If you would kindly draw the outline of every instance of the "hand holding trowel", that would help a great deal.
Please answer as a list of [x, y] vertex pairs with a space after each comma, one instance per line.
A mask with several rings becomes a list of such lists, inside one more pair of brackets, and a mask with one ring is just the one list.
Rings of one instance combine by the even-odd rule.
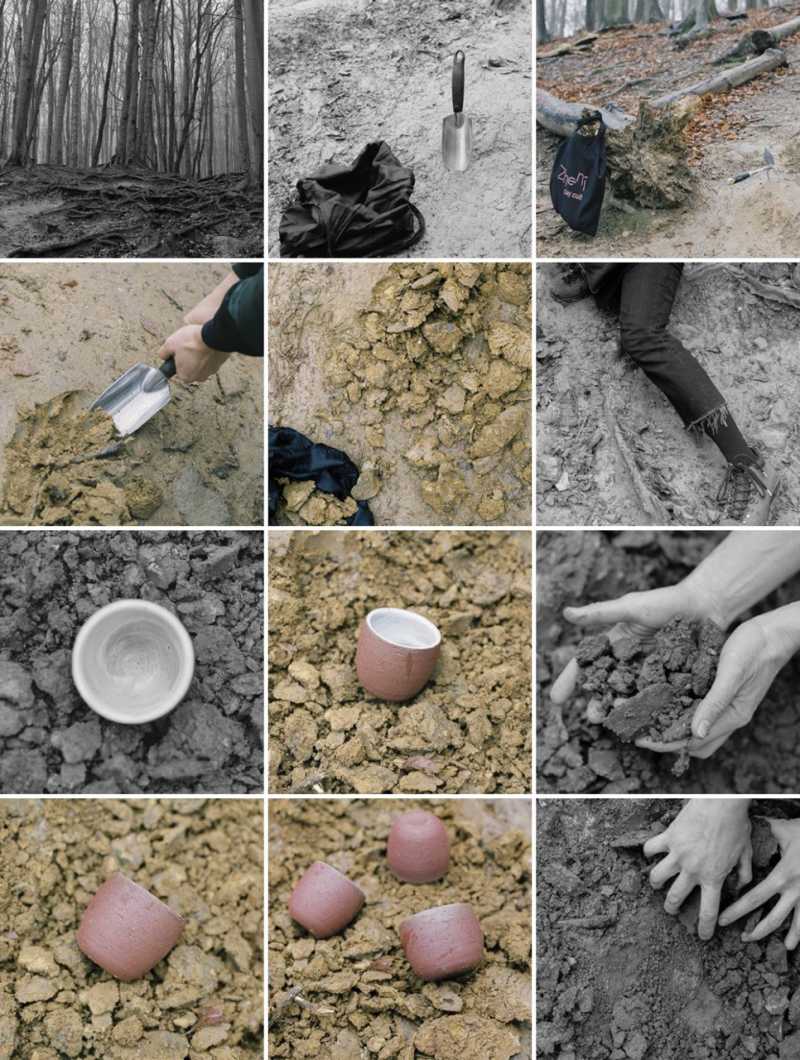
[[139, 364], [128, 369], [93, 402], [91, 409], [103, 410], [111, 416], [118, 431], [123, 436], [133, 434], [170, 402], [171, 396], [168, 380], [175, 375], [176, 369], [174, 357], [170, 356], [157, 368]]
[[442, 148], [444, 165], [449, 170], [459, 172], [465, 171], [470, 164], [473, 142], [472, 119], [463, 113], [465, 78], [465, 53], [460, 50], [455, 53], [452, 78], [453, 113], [444, 119], [443, 126]]

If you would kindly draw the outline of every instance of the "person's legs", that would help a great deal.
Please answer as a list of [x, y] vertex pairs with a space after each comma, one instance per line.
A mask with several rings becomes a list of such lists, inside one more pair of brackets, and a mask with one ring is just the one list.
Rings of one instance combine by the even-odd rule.
[[619, 309], [622, 348], [643, 370], [648, 377], [665, 395], [681, 417], [687, 429], [702, 431], [710, 436], [730, 463], [740, 462], [755, 464], [758, 458], [744, 438], [728, 408], [724, 398], [698, 361], [667, 328], [682, 274], [682, 264], [632, 264], [622, 278]]

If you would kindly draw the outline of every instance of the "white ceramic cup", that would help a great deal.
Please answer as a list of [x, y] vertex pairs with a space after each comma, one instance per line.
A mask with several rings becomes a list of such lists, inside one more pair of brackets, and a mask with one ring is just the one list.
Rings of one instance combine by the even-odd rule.
[[108, 720], [124, 724], [141, 724], [150, 722], [168, 713], [178, 705], [187, 693], [194, 673], [195, 657], [191, 638], [182, 624], [172, 613], [160, 605], [138, 599], [123, 599], [105, 606], [92, 615], [80, 629], [72, 652], [72, 675], [76, 688], [86, 704]]

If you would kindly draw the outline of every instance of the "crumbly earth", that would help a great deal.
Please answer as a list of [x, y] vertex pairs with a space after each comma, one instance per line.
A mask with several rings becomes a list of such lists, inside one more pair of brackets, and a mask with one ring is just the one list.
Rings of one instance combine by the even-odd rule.
[[[584, 637], [577, 646], [575, 656], [581, 667], [581, 689], [591, 695], [586, 715], [595, 724], [600, 723], [625, 743], [644, 738], [663, 743], [690, 739], [692, 714], [713, 683], [719, 654], [726, 636], [713, 622], [678, 618], [666, 623], [649, 642], [631, 634], [623, 627], [612, 627], [609, 631]], [[689, 767], [687, 754], [680, 756], [675, 767], [679, 776]]]
[[[263, 535], [246, 532], [135, 532], [11, 531], [3, 534], [0, 552], [0, 792], [23, 794], [210, 792], [243, 793], [263, 790], [263, 700], [262, 637]], [[139, 598], [163, 605], [179, 617], [195, 642], [196, 672], [185, 700], [168, 716], [146, 725], [118, 725], [103, 719], [82, 702], [70, 676], [71, 649], [81, 624], [101, 606], [121, 598]]]
[[157, 349], [183, 322], [183, 314], [197, 304], [229, 271], [222, 265], [102, 264], [11, 264], [0, 268], [0, 380], [4, 399], [0, 404], [0, 522], [4, 525], [261, 525], [263, 517], [263, 389], [261, 360], [234, 354], [211, 380], [195, 386], [170, 381], [171, 402], [130, 438], [120, 439], [108, 417], [87, 411], [95, 398], [127, 369], [137, 364], [158, 365]]
[[[263, 1057], [263, 871], [262, 804], [256, 800], [18, 800], [0, 801], [0, 1059], [9, 1060], [61, 1060], [66, 1057], [100, 1060], [252, 1060]], [[99, 886], [117, 870], [141, 884], [185, 918], [188, 923], [176, 948], [144, 978], [123, 984], [89, 961], [77, 948], [76, 933], [84, 908]]]
[[[691, 571], [723, 537], [719, 532], [577, 531], [539, 533], [537, 540], [537, 620], [539, 656], [537, 662], [537, 781], [539, 792], [681, 792], [792, 793], [800, 783], [800, 705], [795, 694], [800, 667], [795, 659], [784, 667], [748, 725], [736, 732], [708, 759], [691, 758], [686, 774], [672, 775], [673, 756], [649, 751], [621, 741], [601, 725], [602, 713], [587, 709], [598, 691], [579, 692], [561, 707], [550, 703], [549, 692], [553, 681], [576, 651], [581, 632], [561, 617], [563, 606], [615, 598], [627, 592], [674, 584]], [[770, 609], [799, 598], [800, 580], [795, 578], [765, 599], [757, 610]]]
[[[537, 273], [537, 518], [539, 525], [716, 525], [725, 514], [717, 499], [727, 464], [712, 439], [687, 432], [672, 405], [627, 355], [620, 354], [618, 316], [600, 311], [591, 297], [563, 307], [549, 293], [558, 268], [544, 264]], [[715, 265], [686, 263], [669, 327], [709, 373], [749, 443], [757, 445], [781, 480], [767, 522], [795, 526], [800, 522], [800, 473], [793, 458], [800, 432], [794, 412], [800, 400], [800, 383], [796, 370], [797, 336], [800, 323], [800, 267], [793, 263], [758, 262]]]
[[[339, 276], [362, 266], [301, 266], [277, 266], [272, 269], [270, 295], [271, 342], [270, 407], [274, 425], [294, 427], [313, 438], [345, 451], [362, 472], [352, 497], [369, 502], [378, 524], [529, 525], [531, 516], [530, 398], [531, 394], [531, 270], [527, 264], [399, 264], [370, 273], [371, 292]], [[284, 488], [285, 521], [313, 525], [341, 522], [350, 512], [306, 483], [294, 483]], [[348, 317], [326, 305], [338, 299], [343, 285], [352, 308]]]
[[[360, 1060], [367, 1055], [385, 1060], [530, 1060], [531, 985], [530, 980], [530, 803], [526, 800], [272, 800], [270, 806], [269, 966], [270, 970], [270, 1057], [297, 1060]], [[485, 959], [476, 971], [458, 979], [426, 984], [414, 975], [404, 956], [397, 932], [401, 920], [428, 907], [466, 901], [473, 906], [485, 934]], [[315, 940], [289, 917], [287, 905], [292, 888], [313, 860], [327, 861], [350, 877], [367, 894], [364, 908], [343, 932], [327, 940]], [[425, 886], [398, 882], [386, 866], [385, 846], [392, 819], [399, 813], [418, 808], [432, 810], [443, 820], [451, 839], [451, 866], [445, 879]]]
[[[270, 790], [277, 792], [440, 793], [526, 792], [530, 790], [530, 535], [519, 532], [393, 532], [339, 531], [314, 533], [284, 531], [270, 534]], [[442, 634], [442, 653], [432, 680], [413, 700], [397, 705], [371, 697], [357, 683], [355, 660], [358, 626], [366, 614], [380, 605], [414, 609], [437, 624]]]
[[[740, 936], [762, 917], [763, 909], [717, 933], [709, 943], [696, 938], [700, 892], [695, 891], [676, 918], [663, 912], [664, 891], [653, 891], [646, 877], [653, 862], [645, 860], [640, 846], [650, 836], [663, 830], [681, 808], [678, 800], [553, 800], [540, 800], [537, 815], [537, 1056], [566, 1060], [791, 1060], [800, 1050], [800, 971], [796, 952], [788, 954], [783, 943], [787, 925], [760, 942], [743, 944]], [[754, 884], [764, 878], [776, 861], [776, 844], [764, 822], [750, 815], [754, 825]], [[764, 800], [754, 803], [753, 813], [796, 818], [800, 810], [796, 800]], [[734, 873], [723, 889], [722, 907], [735, 899]]]

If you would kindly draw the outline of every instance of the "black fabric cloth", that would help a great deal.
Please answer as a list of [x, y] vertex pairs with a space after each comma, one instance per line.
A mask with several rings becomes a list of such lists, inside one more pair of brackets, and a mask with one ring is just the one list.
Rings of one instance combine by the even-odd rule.
[[224, 352], [237, 352], [251, 356], [263, 357], [264, 347], [264, 288], [263, 265], [254, 263], [234, 263], [231, 268], [239, 278], [239, 282], [233, 285], [226, 293], [222, 303], [214, 317], [203, 325], [201, 333], [203, 342], [212, 349]]
[[[269, 476], [269, 524], [277, 521], [281, 492], [278, 478], [288, 478], [294, 481], [304, 481], [313, 480], [318, 490], [332, 494], [342, 501], [348, 497], [359, 476], [359, 470], [344, 452], [321, 443], [314, 443], [308, 438], [292, 428], [280, 427], [270, 427], [268, 432]], [[358, 509], [347, 521], [349, 525], [370, 526], [375, 524], [367, 501], [357, 501]]]
[[589, 287], [600, 307], [619, 314], [621, 347], [643, 370], [648, 377], [666, 396], [688, 427], [697, 427], [709, 435], [729, 462], [736, 460], [754, 462], [756, 458], [735, 422], [722, 395], [698, 361], [667, 328], [683, 272], [682, 263], [602, 264], [583, 265]]
[[[550, 191], [553, 207], [571, 229], [592, 236], [597, 233], [605, 190], [606, 172], [606, 127], [599, 112], [595, 112], [590, 116], [579, 120], [573, 133], [562, 141], [557, 150], [550, 178]], [[586, 127], [597, 124], [596, 134], [586, 133]]]
[[422, 237], [425, 228], [424, 217], [410, 201], [415, 182], [414, 172], [401, 164], [385, 141], [377, 141], [367, 145], [350, 166], [324, 165], [311, 175], [298, 181], [296, 198], [284, 212], [279, 227], [281, 257], [360, 257], [385, 256], [410, 248]]

